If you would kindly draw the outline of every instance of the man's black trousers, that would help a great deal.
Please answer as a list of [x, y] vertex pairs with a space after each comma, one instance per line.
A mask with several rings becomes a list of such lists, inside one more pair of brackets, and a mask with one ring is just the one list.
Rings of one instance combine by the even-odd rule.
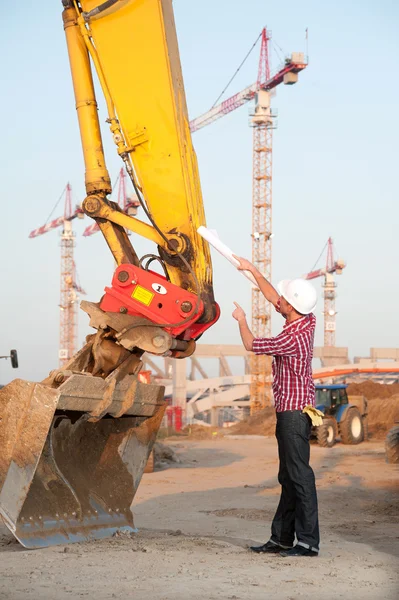
[[310, 446], [309, 441], [311, 426], [311, 419], [299, 410], [277, 412], [276, 435], [280, 462], [278, 480], [282, 487], [280, 501], [272, 523], [272, 541], [284, 547], [290, 547], [294, 544], [295, 534], [298, 544], [316, 551], [319, 551], [319, 534], [317, 498], [314, 473], [309, 464], [310, 454]]

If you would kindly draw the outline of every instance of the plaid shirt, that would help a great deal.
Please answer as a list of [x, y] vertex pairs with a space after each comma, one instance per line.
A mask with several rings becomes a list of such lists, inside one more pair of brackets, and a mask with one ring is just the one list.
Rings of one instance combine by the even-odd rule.
[[[312, 365], [314, 338], [316, 319], [314, 315], [310, 314], [290, 323], [286, 322], [282, 332], [274, 338], [256, 338], [253, 342], [253, 352], [258, 355], [264, 354], [273, 356], [272, 370], [273, 374], [273, 382], [272, 386], [276, 411], [281, 412], [289, 410], [301, 410], [307, 405], [315, 406], [315, 388], [312, 376]], [[279, 313], [279, 304], [276, 309]]]

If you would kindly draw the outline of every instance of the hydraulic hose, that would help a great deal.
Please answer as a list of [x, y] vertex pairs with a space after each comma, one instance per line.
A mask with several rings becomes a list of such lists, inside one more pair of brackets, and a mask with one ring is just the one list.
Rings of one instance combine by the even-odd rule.
[[92, 18], [96, 16], [115, 5], [118, 2], [123, 1], [125, 0], [107, 0], [95, 8], [88, 12], [83, 12], [82, 14], [84, 18], [85, 21], [87, 22]]

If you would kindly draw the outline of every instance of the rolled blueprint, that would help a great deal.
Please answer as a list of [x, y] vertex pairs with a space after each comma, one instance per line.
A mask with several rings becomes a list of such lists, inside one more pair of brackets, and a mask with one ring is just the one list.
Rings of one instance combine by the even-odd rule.
[[[201, 225], [197, 230], [198, 234], [208, 242], [212, 246], [232, 264], [236, 267], [239, 265], [239, 261], [233, 257], [233, 253], [230, 248], [223, 243], [219, 238], [216, 232], [207, 228]], [[248, 271], [240, 271], [246, 277], [257, 287], [259, 287], [253, 275]]]

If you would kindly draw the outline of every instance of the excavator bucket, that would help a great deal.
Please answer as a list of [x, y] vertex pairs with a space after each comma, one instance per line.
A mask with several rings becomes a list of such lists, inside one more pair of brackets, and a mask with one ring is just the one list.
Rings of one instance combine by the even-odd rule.
[[159, 428], [165, 408], [162, 387], [140, 383], [133, 374], [117, 382], [85, 374], [69, 373], [62, 384], [57, 389], [46, 383], [33, 383], [21, 380], [15, 380], [0, 390], [0, 513], [7, 527], [26, 548], [34, 548], [107, 537], [121, 529], [135, 531], [131, 506]]

